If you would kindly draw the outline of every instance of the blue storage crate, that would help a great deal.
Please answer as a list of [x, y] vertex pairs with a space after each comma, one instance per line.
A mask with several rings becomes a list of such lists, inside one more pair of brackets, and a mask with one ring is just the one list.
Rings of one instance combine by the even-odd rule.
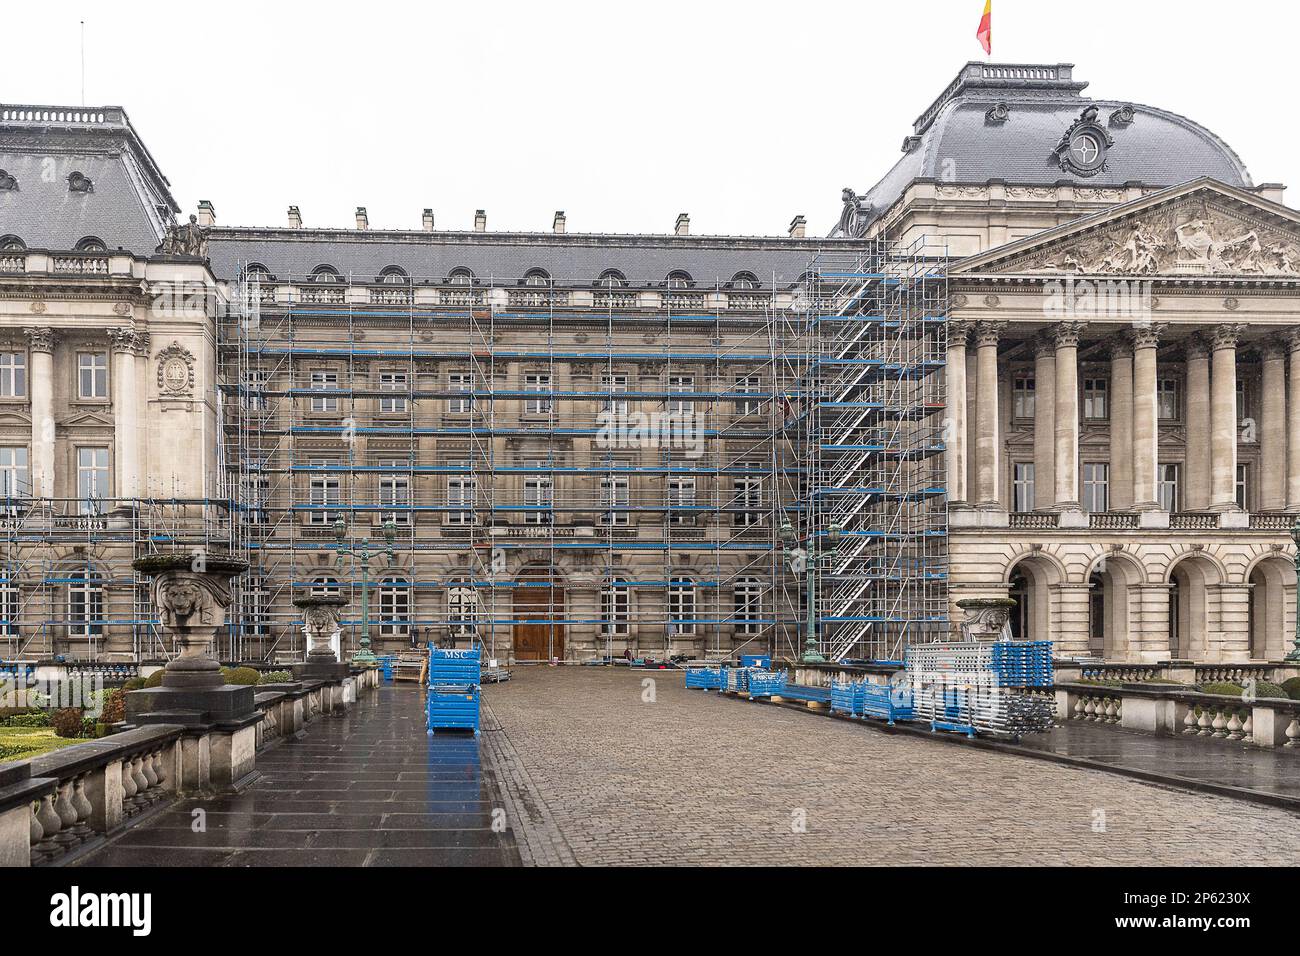
[[686, 670], [685, 683], [686, 688], [707, 689], [716, 689], [722, 686], [723, 678], [721, 669], [703, 668], [690, 668]]
[[481, 648], [475, 647], [466, 650], [429, 647], [429, 657], [426, 731], [432, 735], [439, 729], [471, 729], [477, 736], [480, 731]]
[[748, 688], [750, 698], [761, 697], [780, 696], [783, 692], [788, 680], [788, 672], [776, 672], [754, 669], [748, 673]]
[[749, 686], [749, 670], [745, 668], [730, 668], [725, 671], [723, 689], [728, 692], [747, 693]]
[[846, 714], [855, 717], [860, 717], [862, 713], [861, 706], [861, 682], [844, 682], [834, 681], [831, 687], [831, 708], [833, 712]]
[[771, 669], [771, 659], [770, 655], [742, 655], [740, 658], [740, 663], [742, 667], [767, 669]]
[[886, 720], [891, 726], [898, 720], [911, 720], [914, 715], [911, 693], [909, 689], [865, 682], [860, 687], [861, 712], [863, 716]]

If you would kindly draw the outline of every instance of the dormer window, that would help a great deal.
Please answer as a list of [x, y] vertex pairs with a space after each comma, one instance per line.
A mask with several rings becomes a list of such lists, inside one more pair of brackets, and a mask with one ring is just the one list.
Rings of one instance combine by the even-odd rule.
[[379, 282], [386, 284], [393, 284], [402, 285], [407, 283], [409, 277], [405, 270], [397, 266], [390, 266], [383, 269], [379, 276]]
[[628, 280], [620, 271], [611, 269], [603, 272], [597, 281], [598, 287], [609, 289], [624, 288], [628, 286]]
[[246, 267], [245, 278], [248, 283], [263, 283], [271, 281], [274, 277], [270, 273], [266, 266], [259, 263], [251, 263]]
[[0, 238], [0, 251], [7, 252], [19, 252], [24, 251], [26, 247], [24, 241], [19, 237], [12, 235], [7, 235]]
[[75, 245], [75, 250], [79, 252], [92, 253], [102, 253], [107, 251], [107, 247], [103, 240], [96, 237], [84, 237]]
[[334, 267], [326, 265], [322, 265], [313, 270], [311, 276], [311, 280], [316, 283], [335, 283], [340, 281], [340, 276], [338, 272]]
[[679, 271], [670, 272], [666, 279], [668, 288], [674, 290], [683, 290], [689, 288], [693, 283], [691, 276], [684, 271]]
[[0, 191], [18, 191], [18, 184], [16, 178], [9, 174], [4, 170], [0, 168]]
[[745, 291], [756, 290], [760, 287], [757, 279], [752, 273], [742, 272], [734, 276], [730, 284], [731, 289]]
[[75, 193], [89, 193], [93, 192], [93, 182], [87, 177], [79, 171], [73, 171], [67, 178], [69, 190]]
[[525, 285], [536, 287], [544, 287], [550, 285], [550, 275], [543, 270], [539, 269], [532, 269], [526, 275], [524, 281]]
[[474, 274], [469, 269], [463, 268], [457, 268], [450, 273], [448, 281], [451, 285], [458, 286], [469, 286], [473, 284], [474, 278]]

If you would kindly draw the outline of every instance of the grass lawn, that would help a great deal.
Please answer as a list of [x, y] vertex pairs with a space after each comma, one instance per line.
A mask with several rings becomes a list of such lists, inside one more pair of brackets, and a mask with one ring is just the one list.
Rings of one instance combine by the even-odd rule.
[[[85, 740], [59, 738], [51, 727], [22, 728], [0, 727], [0, 763], [29, 759], [38, 755], [70, 745], [85, 742]], [[8, 757], [11, 747], [22, 747], [20, 751]]]

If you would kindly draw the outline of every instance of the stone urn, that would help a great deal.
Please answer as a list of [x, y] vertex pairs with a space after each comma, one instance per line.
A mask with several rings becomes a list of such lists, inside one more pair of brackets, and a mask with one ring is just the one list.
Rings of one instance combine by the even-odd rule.
[[293, 604], [303, 612], [303, 632], [308, 641], [307, 662], [312, 663], [338, 664], [338, 658], [332, 646], [333, 641], [341, 632], [340, 616], [342, 607], [349, 602], [341, 595], [309, 595], [294, 598]]
[[983, 641], [987, 642], [1011, 640], [1010, 615], [1017, 605], [1017, 601], [1010, 598], [972, 598], [956, 602], [958, 608], [965, 612], [965, 619], [960, 623], [963, 639], [967, 641]]
[[211, 656], [210, 649], [216, 632], [226, 624], [226, 615], [231, 603], [230, 580], [248, 570], [247, 562], [229, 555], [182, 552], [172, 552], [146, 556], [133, 561], [133, 567], [141, 573], [152, 576], [150, 596], [164, 628], [179, 649], [179, 654], [166, 665], [162, 682], [164, 688], [180, 690], [197, 690], [224, 686], [219, 662]]

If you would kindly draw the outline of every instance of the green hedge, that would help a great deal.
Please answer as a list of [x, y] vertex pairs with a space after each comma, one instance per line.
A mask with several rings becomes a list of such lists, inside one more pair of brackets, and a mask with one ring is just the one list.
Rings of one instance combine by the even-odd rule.
[[222, 668], [222, 674], [227, 684], [253, 686], [259, 683], [260, 673], [252, 668], [246, 667]]
[[1197, 689], [1202, 693], [1206, 694], [1236, 697], [1240, 697], [1244, 691], [1244, 687], [1239, 684], [1227, 682], [1209, 682], [1199, 685]]
[[1300, 699], [1300, 677], [1295, 677], [1285, 681], [1280, 685], [1287, 696], [1293, 699]]
[[290, 671], [279, 670], [261, 673], [258, 682], [260, 684], [269, 684], [291, 682], [294, 678]]

